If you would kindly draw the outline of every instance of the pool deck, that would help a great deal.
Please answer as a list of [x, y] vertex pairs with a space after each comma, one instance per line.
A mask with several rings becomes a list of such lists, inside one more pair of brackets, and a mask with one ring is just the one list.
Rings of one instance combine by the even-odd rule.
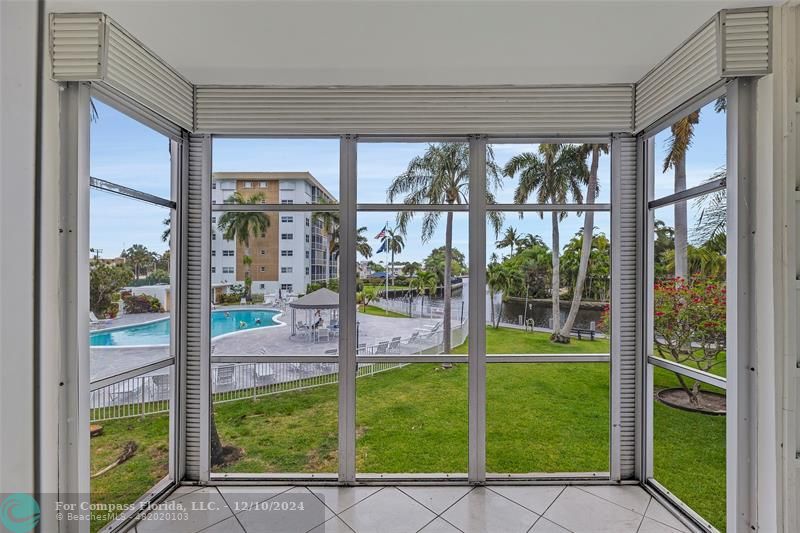
[[[324, 355], [325, 351], [338, 348], [337, 340], [333, 337], [327, 342], [312, 343], [291, 337], [291, 327], [287, 324], [282, 326], [258, 328], [212, 339], [213, 352], [215, 356], [234, 355], [259, 355], [263, 353], [271, 355]], [[169, 348], [165, 346], [90, 347], [90, 379], [95, 380], [117, 374], [169, 356]], [[382, 341], [389, 341], [394, 337], [400, 336], [405, 341], [420, 327], [433, 324], [438, 320], [418, 318], [393, 318], [357, 313], [359, 342], [371, 347]], [[93, 326], [92, 331], [137, 324], [167, 317], [169, 313], [143, 313], [126, 315], [105, 324]], [[434, 343], [418, 343], [408, 346], [403, 342], [398, 352], [402, 354], [415, 353], [431, 347]], [[274, 309], [269, 307], [247, 305], [246, 309]], [[277, 318], [281, 322], [288, 321], [287, 314]], [[233, 311], [242, 307], [225, 308]]]

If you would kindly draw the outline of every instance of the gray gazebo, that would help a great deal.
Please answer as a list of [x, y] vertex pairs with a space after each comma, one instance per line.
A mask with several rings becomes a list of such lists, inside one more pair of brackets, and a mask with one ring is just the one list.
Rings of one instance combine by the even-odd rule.
[[297, 310], [306, 310], [306, 323], [311, 323], [312, 314], [313, 310], [329, 310], [329, 314], [328, 325], [332, 319], [337, 319], [339, 303], [339, 294], [326, 288], [321, 288], [298, 299], [288, 304], [292, 309], [291, 333], [294, 337], [296, 330], [296, 314]]

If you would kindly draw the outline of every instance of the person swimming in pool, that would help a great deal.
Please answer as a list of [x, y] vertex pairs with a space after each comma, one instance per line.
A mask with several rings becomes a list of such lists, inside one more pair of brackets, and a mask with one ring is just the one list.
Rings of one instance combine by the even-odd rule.
[[228, 318], [230, 317], [230, 313], [226, 311], [224, 314], [225, 317]]
[[247, 327], [247, 323], [244, 321], [240, 321], [239, 324], [239, 328], [242, 329], [246, 329]]
[[255, 322], [255, 326], [256, 325], [260, 326], [261, 324], [261, 320], [260, 318], [256, 318]]

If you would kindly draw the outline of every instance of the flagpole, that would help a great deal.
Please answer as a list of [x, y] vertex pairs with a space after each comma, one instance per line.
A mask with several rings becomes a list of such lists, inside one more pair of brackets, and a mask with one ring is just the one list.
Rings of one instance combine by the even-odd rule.
[[[386, 286], [385, 297], [387, 301], [386, 306], [387, 304], [387, 313], [388, 315], [389, 287], [389, 274], [388, 270], [389, 262], [389, 258], [388, 241], [387, 243], [388, 236], [384, 234], [384, 239], [386, 259], [386, 266], [387, 264], [385, 286]], [[388, 230], [389, 221], [387, 219], [385, 226]]]

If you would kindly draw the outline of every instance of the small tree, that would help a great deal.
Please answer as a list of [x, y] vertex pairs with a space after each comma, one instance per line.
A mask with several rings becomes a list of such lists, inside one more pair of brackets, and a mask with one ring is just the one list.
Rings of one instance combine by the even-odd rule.
[[125, 265], [110, 265], [97, 261], [92, 266], [90, 273], [90, 309], [97, 315], [105, 317], [114, 312], [111, 308], [112, 306], [112, 295], [116, 293], [123, 287], [131, 283], [134, 276], [133, 272]]
[[[658, 356], [708, 372], [718, 365], [724, 363], [724, 358], [719, 356], [726, 350], [726, 289], [722, 283], [702, 277], [694, 277], [688, 280], [679, 277], [659, 280], [654, 287], [654, 336], [655, 348]], [[682, 375], [676, 374], [681, 387], [686, 391], [692, 404], [699, 405], [700, 382], [696, 380], [690, 388]]]

